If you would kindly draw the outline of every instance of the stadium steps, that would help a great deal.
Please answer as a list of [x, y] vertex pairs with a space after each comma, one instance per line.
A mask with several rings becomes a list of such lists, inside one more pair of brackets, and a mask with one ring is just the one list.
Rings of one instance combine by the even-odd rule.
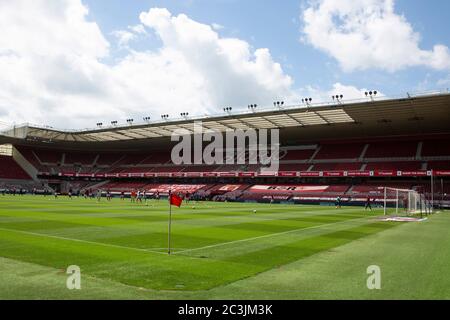
[[353, 188], [356, 186], [352, 185], [351, 185], [349, 189], [343, 194], [346, 195], [352, 195], [353, 193]]
[[115, 162], [111, 164], [110, 168], [114, 168], [120, 164], [122, 160], [125, 160], [123, 159], [127, 156], [125, 154], [123, 155]]
[[359, 158], [359, 162], [363, 162], [364, 159], [367, 152], [367, 149], [368, 151], [370, 145], [368, 144], [366, 144], [363, 149]]
[[95, 166], [97, 165], [97, 161], [99, 160], [100, 156], [100, 154], [97, 154], [92, 164], [92, 166], [96, 167]]
[[146, 164], [146, 161], [151, 159], [152, 157], [152, 155], [150, 155], [146, 157], [138, 163], [135, 165], [137, 166], [142, 164]]
[[88, 185], [81, 189], [80, 191], [82, 190], [91, 189], [95, 190], [98, 189], [107, 184], [111, 182], [108, 180], [105, 181], [103, 181], [96, 184], [90, 185]]
[[31, 151], [34, 156], [37, 160], [41, 166], [45, 166], [45, 165], [44, 163], [36, 153], [33, 149], [32, 151]]
[[21, 154], [19, 150], [13, 146], [12, 152], [12, 156], [15, 162], [35, 181], [40, 181], [37, 177], [38, 173], [38, 170]]
[[319, 153], [322, 148], [323, 147], [319, 145], [317, 149], [315, 151], [311, 157], [308, 162], [312, 162]]
[[35, 152], [35, 151], [32, 150], [31, 152], [35, 159], [37, 160], [40, 165], [43, 165], [42, 161], [40, 160]]
[[419, 160], [421, 159], [423, 146], [423, 142], [421, 140], [418, 144], [416, 154], [416, 159]]

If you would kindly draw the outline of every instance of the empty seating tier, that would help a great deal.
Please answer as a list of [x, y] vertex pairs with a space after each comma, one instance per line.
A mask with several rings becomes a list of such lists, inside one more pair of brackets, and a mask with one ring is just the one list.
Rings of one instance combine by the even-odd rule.
[[359, 143], [351, 143], [347, 144], [343, 143], [337, 144], [323, 144], [320, 150], [316, 156], [315, 155], [315, 160], [339, 159], [355, 159], [360, 157], [364, 148], [365, 144]]
[[6, 156], [0, 156], [0, 178], [5, 179], [30, 180], [31, 178], [16, 162], [13, 158], [14, 157]]
[[396, 142], [378, 142], [370, 143], [364, 158], [397, 158], [408, 157], [413, 158], [416, 156], [418, 145], [417, 141], [400, 141]]

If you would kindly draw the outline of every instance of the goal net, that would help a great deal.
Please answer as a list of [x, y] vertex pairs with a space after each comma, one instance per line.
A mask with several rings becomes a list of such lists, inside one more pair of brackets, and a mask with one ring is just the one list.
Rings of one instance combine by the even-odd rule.
[[420, 215], [429, 214], [431, 209], [429, 204], [424, 195], [420, 193], [415, 190], [403, 189], [390, 188], [386, 187], [384, 190], [384, 215], [394, 215], [403, 216]]

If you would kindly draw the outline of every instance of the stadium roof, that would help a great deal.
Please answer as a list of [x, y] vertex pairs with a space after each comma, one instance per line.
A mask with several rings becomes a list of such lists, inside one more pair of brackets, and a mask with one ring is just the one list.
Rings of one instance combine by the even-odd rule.
[[229, 112], [222, 115], [206, 117], [176, 119], [172, 121], [164, 121], [130, 124], [132, 125], [101, 127], [97, 129], [75, 130], [60, 130], [49, 127], [45, 127], [26, 124], [10, 128], [0, 133], [0, 142], [11, 139], [46, 142], [77, 142], [111, 142], [154, 139], [155, 138], [170, 137], [174, 131], [182, 129], [192, 133], [195, 121], [202, 121], [203, 128], [217, 130], [223, 132], [227, 130], [241, 129], [245, 130], [251, 128], [258, 129], [311, 128], [316, 127], [349, 124], [357, 124], [377, 126], [387, 125], [394, 121], [409, 123], [422, 122], [434, 114], [431, 124], [439, 127], [439, 123], [447, 127], [450, 122], [450, 93], [446, 91], [438, 91], [423, 94], [409, 95], [395, 98], [381, 97], [369, 97], [365, 99], [349, 101], [336, 101], [332, 103], [318, 104], [306, 103], [302, 105], [271, 108], [242, 112]]

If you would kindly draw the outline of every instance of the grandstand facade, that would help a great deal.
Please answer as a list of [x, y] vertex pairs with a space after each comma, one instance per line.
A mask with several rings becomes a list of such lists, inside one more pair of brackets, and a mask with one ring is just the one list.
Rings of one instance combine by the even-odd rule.
[[[441, 206], [450, 206], [450, 95], [447, 91], [419, 95], [410, 95], [393, 99], [372, 97], [359, 101], [318, 105], [311, 104], [194, 119], [178, 119], [173, 121], [151, 122], [133, 125], [104, 127], [93, 130], [68, 131], [30, 125], [16, 126], [0, 133], [0, 146], [5, 150], [0, 157], [0, 188], [31, 188], [56, 190], [63, 193], [70, 189], [77, 191], [89, 188], [129, 193], [132, 189], [144, 189], [151, 193], [166, 193], [170, 190], [209, 199], [241, 201], [272, 201], [302, 203], [331, 203], [338, 195], [350, 204], [362, 203], [368, 196], [380, 200], [385, 186], [420, 190]], [[201, 121], [205, 128], [226, 132], [233, 129], [280, 129], [280, 167], [278, 172], [265, 172], [260, 165], [174, 165], [171, 160], [171, 134], [179, 128], [193, 132], [194, 121]]]

